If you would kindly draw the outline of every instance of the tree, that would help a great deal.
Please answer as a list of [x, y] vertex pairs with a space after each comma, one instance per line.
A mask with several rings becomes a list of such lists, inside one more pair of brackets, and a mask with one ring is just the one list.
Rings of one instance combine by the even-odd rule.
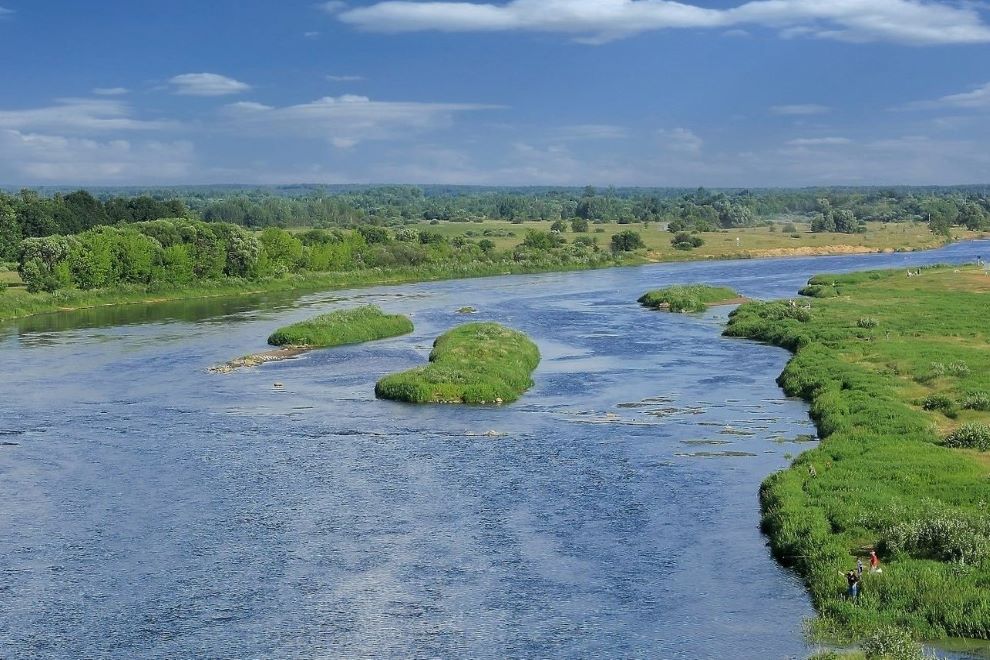
[[76, 237], [56, 236], [29, 238], [22, 241], [20, 246], [18, 271], [29, 292], [47, 291], [52, 292], [71, 285], [71, 277], [67, 261], [70, 252], [77, 242]]
[[835, 221], [830, 211], [828, 215], [826, 215], [819, 211], [812, 219], [811, 226], [811, 231], [816, 233], [827, 232], [835, 232], [836, 228]]
[[561, 220], [556, 220], [551, 224], [550, 230], [554, 232], [565, 232], [567, 227], [566, 223]]
[[849, 210], [843, 209], [834, 212], [834, 219], [835, 231], [841, 233], [854, 233], [857, 231], [859, 224], [853, 212]]
[[13, 205], [5, 196], [0, 195], [0, 260], [13, 261], [18, 257], [18, 247], [22, 237], [20, 224], [17, 220]]
[[524, 239], [522, 245], [533, 250], [546, 251], [550, 250], [559, 245], [563, 242], [559, 236], [547, 232], [536, 230], [529, 230]]
[[630, 251], [645, 247], [645, 246], [639, 233], [632, 230], [624, 230], [613, 235], [611, 239], [611, 248], [613, 252], [623, 252]]
[[578, 233], [584, 233], [588, 232], [589, 226], [587, 219], [581, 218], [575, 218], [571, 220], [571, 227], [573, 232]]

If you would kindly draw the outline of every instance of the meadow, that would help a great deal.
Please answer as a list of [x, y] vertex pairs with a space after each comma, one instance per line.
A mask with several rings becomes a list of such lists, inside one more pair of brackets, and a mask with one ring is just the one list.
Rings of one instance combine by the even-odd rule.
[[539, 364], [540, 356], [537, 346], [521, 332], [493, 323], [469, 323], [456, 327], [437, 338], [430, 355], [428, 365], [386, 376], [376, 383], [376, 397], [415, 403], [445, 403], [500, 404], [514, 401], [533, 385], [531, 374]]
[[[760, 491], [763, 525], [776, 557], [803, 575], [821, 617], [815, 626], [818, 632], [846, 639], [864, 638], [891, 627], [908, 631], [917, 638], [932, 639], [954, 636], [990, 639], [990, 454], [954, 441], [963, 429], [975, 429], [978, 438], [990, 420], [986, 405], [990, 384], [990, 351], [986, 350], [990, 315], [990, 278], [977, 266], [815, 276], [809, 283], [810, 300], [746, 303], [732, 313], [725, 334], [773, 343], [796, 352], [777, 381], [788, 394], [808, 400], [823, 442], [798, 457], [790, 468], [766, 479]], [[872, 549], [879, 551], [883, 573], [866, 573], [858, 602], [846, 600], [843, 574]]]

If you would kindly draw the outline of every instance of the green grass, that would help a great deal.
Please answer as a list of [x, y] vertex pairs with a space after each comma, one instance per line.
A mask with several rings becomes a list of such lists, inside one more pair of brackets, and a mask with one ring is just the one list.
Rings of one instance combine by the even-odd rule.
[[522, 333], [495, 323], [468, 323], [454, 328], [437, 338], [430, 356], [428, 365], [386, 376], [376, 383], [376, 395], [381, 398], [417, 403], [464, 403], [479, 404], [508, 403], [516, 400], [533, 385], [531, 374], [539, 364], [540, 356], [537, 346]]
[[[834, 290], [828, 297], [814, 298], [810, 310], [784, 303], [747, 303], [733, 313], [725, 334], [769, 342], [796, 351], [778, 381], [787, 393], [808, 400], [823, 443], [795, 459], [791, 468], [767, 478], [760, 490], [763, 524], [776, 558], [801, 572], [819, 612], [836, 632], [852, 638], [868, 636], [886, 625], [904, 628], [923, 638], [935, 639], [950, 636], [990, 638], [990, 456], [971, 450], [945, 447], [945, 437], [963, 424], [988, 421], [986, 411], [952, 407], [955, 417], [946, 416], [943, 405], [926, 411], [923, 402], [942, 398], [962, 403], [975, 392], [990, 392], [990, 351], [986, 350], [990, 321], [990, 280], [974, 267], [925, 269], [910, 278], [906, 271], [884, 271], [815, 277], [811, 283]], [[855, 604], [843, 600], [844, 582], [838, 572], [849, 570], [870, 547], [879, 549], [884, 570], [881, 575], [866, 575], [860, 600]], [[876, 321], [865, 327], [859, 321], [865, 317]]]
[[336, 311], [278, 329], [267, 339], [269, 344], [275, 346], [294, 346], [319, 348], [358, 343], [391, 337], [409, 333], [413, 330], [413, 323], [405, 316], [385, 314], [380, 308], [371, 305], [351, 309]]
[[655, 309], [666, 309], [672, 312], [701, 312], [706, 310], [709, 304], [721, 303], [739, 298], [739, 294], [731, 288], [705, 285], [677, 285], [648, 292], [639, 298], [638, 302], [644, 306]]

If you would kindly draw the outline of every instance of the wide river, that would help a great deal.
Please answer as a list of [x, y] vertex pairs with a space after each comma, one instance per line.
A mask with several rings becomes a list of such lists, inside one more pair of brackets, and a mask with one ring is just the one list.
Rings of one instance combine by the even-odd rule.
[[[549, 657], [772, 658], [805, 656], [801, 621], [814, 614], [800, 580], [772, 560], [759, 529], [759, 482], [805, 448], [814, 432], [802, 402], [785, 398], [773, 381], [789, 357], [782, 349], [719, 337], [728, 309], [686, 316], [646, 311], [634, 302], [648, 288], [687, 282], [726, 284], [756, 299], [791, 296], [814, 273], [970, 261], [990, 251], [990, 242], [973, 242], [925, 253], [679, 264], [370, 288], [293, 297], [265, 296], [107, 309], [29, 318], [0, 328], [0, 657], [119, 658]], [[503, 407], [413, 406], [375, 400], [372, 387], [380, 375], [424, 362], [434, 336], [469, 318], [454, 312], [465, 304], [478, 308], [470, 320], [496, 320], [528, 332], [544, 354], [532, 390], [515, 404]], [[225, 375], [207, 373], [208, 366], [263, 348], [266, 336], [280, 325], [357, 302], [411, 315], [417, 328], [407, 337], [307, 354], [301, 358]]]

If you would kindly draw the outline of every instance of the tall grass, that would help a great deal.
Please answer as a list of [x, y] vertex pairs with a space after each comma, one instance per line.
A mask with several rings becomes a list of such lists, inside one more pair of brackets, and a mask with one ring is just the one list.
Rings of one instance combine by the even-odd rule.
[[701, 312], [706, 310], [709, 304], [724, 302], [739, 298], [739, 294], [731, 288], [697, 284], [699, 285], [676, 285], [648, 292], [639, 298], [638, 302], [644, 306], [655, 309], [666, 309], [672, 312]]
[[[987, 543], [990, 464], [972, 452], [947, 448], [944, 438], [956, 425], [988, 417], [978, 410], [960, 410], [958, 420], [949, 419], [938, 410], [924, 411], [920, 404], [932, 394], [958, 400], [970, 392], [990, 389], [990, 353], [986, 349], [990, 307], [984, 301], [989, 284], [974, 271], [939, 268], [908, 278], [904, 270], [812, 278], [813, 284], [838, 289], [837, 295], [816, 299], [807, 319], [780, 315], [781, 303], [746, 303], [733, 313], [725, 334], [765, 341], [797, 351], [778, 380], [787, 393], [808, 400], [823, 443], [798, 457], [791, 468], [767, 478], [761, 488], [762, 523], [776, 558], [800, 571], [822, 616], [852, 636], [867, 636], [885, 625], [905, 628], [924, 638], [938, 638], [949, 635], [990, 638], [990, 554]], [[866, 575], [859, 603], [846, 602], [840, 571], [848, 570], [870, 547], [879, 547], [885, 567], [882, 574]], [[932, 363], [966, 363], [969, 368], [927, 379]], [[856, 321], [867, 315], [878, 320], [876, 327], [862, 328]]]
[[336, 311], [278, 329], [268, 339], [269, 344], [275, 346], [303, 346], [316, 348], [358, 343], [406, 334], [413, 331], [413, 324], [407, 317], [400, 315], [387, 315], [377, 306], [370, 305], [352, 309]]
[[531, 374], [539, 364], [540, 356], [537, 346], [522, 333], [495, 323], [470, 323], [456, 327], [440, 336], [435, 342], [427, 365], [384, 377], [376, 385], [376, 395], [381, 398], [417, 403], [466, 403], [479, 404], [508, 403], [514, 401], [533, 385]]

